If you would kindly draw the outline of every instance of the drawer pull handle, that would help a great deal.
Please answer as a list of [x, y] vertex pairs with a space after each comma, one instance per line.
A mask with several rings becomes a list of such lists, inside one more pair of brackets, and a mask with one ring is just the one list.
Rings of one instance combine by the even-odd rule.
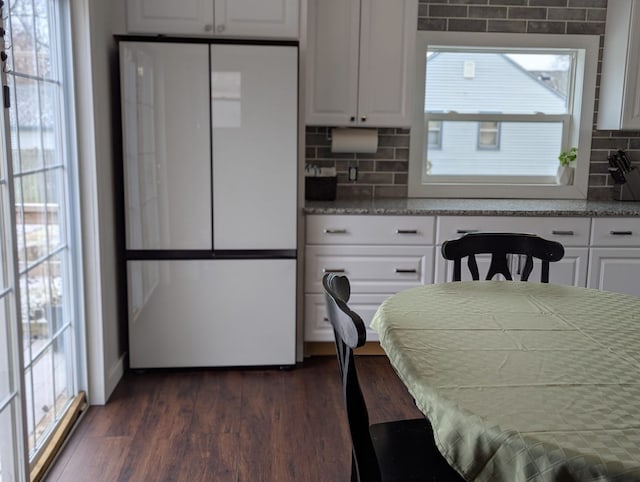
[[565, 236], [572, 236], [575, 234], [573, 230], [552, 230], [552, 234], [554, 235]]
[[326, 229], [325, 228], [324, 233], [329, 234], [346, 234], [348, 230], [344, 229]]
[[328, 317], [324, 317], [323, 320], [323, 322], [328, 323], [330, 322], [328, 321], [330, 321]]
[[395, 271], [397, 273], [417, 273], [417, 270], [415, 269], [406, 269], [396, 268]]
[[324, 268], [323, 271], [323, 273], [344, 273], [345, 271], [345, 269], [332, 269]]
[[455, 232], [458, 234], [466, 234], [478, 232], [478, 229], [459, 229]]
[[418, 231], [414, 229], [409, 230], [403, 229], [397, 229], [396, 232], [396, 234], [418, 234]]
[[611, 232], [610, 230], [610, 234], [616, 236], [629, 236], [633, 234], [633, 232], [631, 231], [616, 231], [612, 230]]

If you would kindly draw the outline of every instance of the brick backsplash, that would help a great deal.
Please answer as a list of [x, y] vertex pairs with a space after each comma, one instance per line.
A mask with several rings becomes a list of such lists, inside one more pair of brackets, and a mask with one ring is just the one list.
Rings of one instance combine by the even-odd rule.
[[[419, 0], [417, 30], [501, 32], [530, 34], [541, 33], [582, 34], [593, 34], [601, 36], [600, 58], [598, 72], [598, 90], [600, 75], [603, 39], [605, 27], [607, 0], [443, 0], [437, 1]], [[398, 197], [407, 197], [408, 160], [409, 154], [409, 129], [379, 129], [379, 148], [376, 154], [331, 154], [330, 149], [330, 127], [306, 127], [306, 162], [323, 167], [336, 167], [338, 175], [337, 198], [342, 199], [364, 199]], [[597, 90], [591, 155], [588, 198], [594, 200], [607, 200], [616, 198], [618, 191], [607, 171], [607, 155], [618, 149], [627, 150], [632, 160], [640, 161], [640, 132], [595, 130], [598, 102]], [[360, 174], [355, 182], [348, 181], [347, 174], [349, 166], [357, 166]]]

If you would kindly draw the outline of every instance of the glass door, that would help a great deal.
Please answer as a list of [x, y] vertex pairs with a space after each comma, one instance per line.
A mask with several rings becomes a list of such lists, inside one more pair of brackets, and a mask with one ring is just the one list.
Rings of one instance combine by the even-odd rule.
[[[0, 482], [11, 481], [26, 481], [27, 453], [25, 439], [24, 408], [23, 399], [22, 364], [18, 328], [17, 274], [15, 260], [15, 226], [10, 153], [8, 147], [8, 110], [3, 108], [0, 118]], [[5, 68], [6, 64], [2, 61], [2, 86], [6, 85]], [[5, 40], [0, 36], [0, 51], [5, 52]], [[0, 19], [6, 10], [0, 7]]]
[[1, 481], [24, 479], [26, 461], [33, 468], [58, 425], [78, 393], [78, 376], [81, 357], [75, 347], [78, 324], [82, 320], [78, 307], [80, 270], [74, 266], [79, 248], [74, 237], [78, 216], [74, 215], [74, 157], [70, 148], [73, 135], [69, 127], [74, 125], [68, 112], [70, 87], [64, 74], [70, 71], [69, 55], [65, 55], [63, 23], [65, 2], [58, 0], [13, 0], [5, 3], [4, 28], [6, 32], [6, 60], [3, 71], [6, 86], [5, 101], [9, 107], [3, 123], [6, 145], [0, 188], [3, 215], [0, 303], [0, 405], [0, 434]]

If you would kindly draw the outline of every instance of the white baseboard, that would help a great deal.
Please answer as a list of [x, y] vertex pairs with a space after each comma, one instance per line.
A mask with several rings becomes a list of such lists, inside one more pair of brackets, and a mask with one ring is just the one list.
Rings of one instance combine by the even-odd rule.
[[123, 376], [124, 374], [125, 358], [126, 360], [127, 353], [123, 353], [120, 357], [114, 364], [109, 371], [109, 373], [106, 381], [105, 392], [105, 403], [109, 399], [112, 393]]

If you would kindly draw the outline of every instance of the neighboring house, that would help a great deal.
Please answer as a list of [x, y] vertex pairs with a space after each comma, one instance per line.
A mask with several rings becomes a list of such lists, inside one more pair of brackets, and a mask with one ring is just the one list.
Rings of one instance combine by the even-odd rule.
[[494, 175], [517, 175], [520, 168], [523, 173], [544, 176], [554, 175], [561, 146], [562, 129], [560, 123], [502, 122], [494, 120], [481, 121], [464, 121], [434, 120], [428, 115], [446, 112], [500, 114], [531, 114], [539, 111], [548, 114], [563, 114], [567, 113], [566, 96], [547, 79], [556, 79], [557, 75], [546, 75], [539, 71], [529, 72], [505, 55], [494, 53], [480, 53], [440, 52], [430, 55], [427, 61], [427, 77], [425, 101], [425, 110], [429, 128], [429, 143], [426, 147], [430, 170], [428, 174], [462, 175], [485, 174], [489, 165]]

